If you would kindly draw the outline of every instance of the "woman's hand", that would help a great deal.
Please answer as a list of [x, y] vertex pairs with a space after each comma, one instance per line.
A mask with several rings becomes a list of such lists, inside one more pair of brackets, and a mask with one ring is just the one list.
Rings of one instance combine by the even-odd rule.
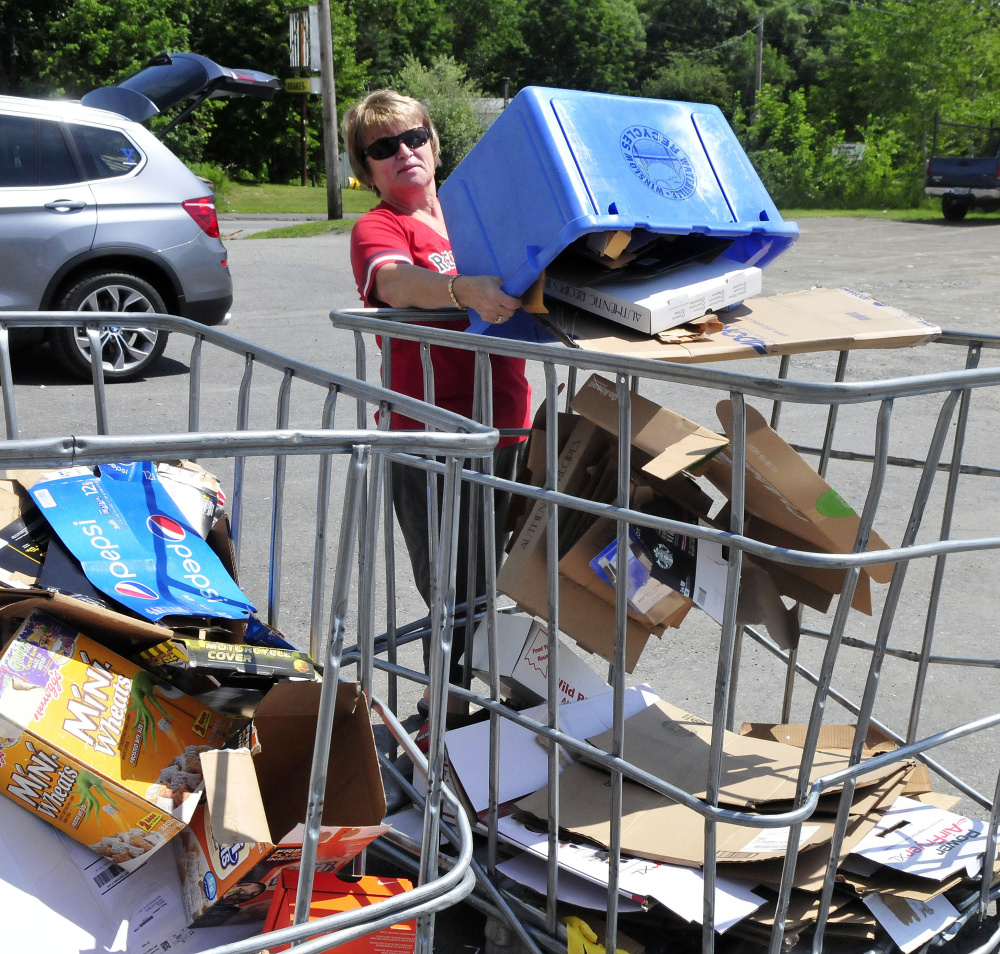
[[501, 287], [501, 279], [497, 276], [474, 276], [462, 275], [455, 278], [452, 288], [456, 299], [461, 306], [476, 311], [487, 323], [498, 324], [507, 321], [520, 306], [520, 300], [505, 293]]

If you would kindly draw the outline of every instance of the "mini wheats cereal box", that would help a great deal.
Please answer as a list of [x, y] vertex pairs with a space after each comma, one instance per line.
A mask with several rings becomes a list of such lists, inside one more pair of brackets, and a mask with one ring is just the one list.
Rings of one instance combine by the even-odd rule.
[[174, 836], [192, 816], [203, 786], [199, 752], [221, 747], [231, 721], [208, 708], [200, 707], [140, 668], [67, 625], [36, 611], [24, 621], [0, 659], [0, 786], [5, 795], [129, 871], [140, 865], [148, 854]]

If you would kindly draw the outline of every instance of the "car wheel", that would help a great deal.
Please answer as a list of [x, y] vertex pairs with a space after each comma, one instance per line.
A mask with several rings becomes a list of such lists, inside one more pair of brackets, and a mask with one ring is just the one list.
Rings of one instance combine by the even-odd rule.
[[[103, 272], [89, 275], [69, 288], [58, 300], [56, 310], [116, 312], [129, 317], [150, 313], [166, 314], [166, 307], [162, 298], [155, 288], [142, 278], [124, 272]], [[129, 380], [141, 375], [159, 359], [166, 346], [169, 333], [130, 324], [104, 326], [99, 330], [105, 380]], [[58, 359], [72, 373], [88, 380], [92, 377], [90, 343], [84, 328], [54, 330], [50, 335]]]
[[961, 198], [954, 196], [946, 195], [942, 197], [942, 210], [944, 218], [949, 221], [956, 222], [962, 221], [968, 212], [970, 207], [970, 202], [966, 199]]

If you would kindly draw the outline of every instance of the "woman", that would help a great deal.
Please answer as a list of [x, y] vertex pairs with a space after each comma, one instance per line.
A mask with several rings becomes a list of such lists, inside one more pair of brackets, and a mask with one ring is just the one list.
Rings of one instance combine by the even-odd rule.
[[[439, 139], [424, 104], [390, 90], [377, 90], [351, 108], [343, 120], [344, 139], [354, 175], [380, 197], [380, 203], [356, 222], [351, 237], [351, 260], [359, 292], [366, 307], [472, 308], [488, 322], [500, 323], [509, 319], [521, 302], [503, 292], [499, 277], [458, 275], [436, 189], [435, 170], [440, 163]], [[418, 590], [429, 607], [431, 599], [428, 547], [427, 484], [424, 470], [393, 464], [394, 509], [405, 540]], [[434, 376], [434, 396], [436, 405], [469, 417], [473, 416], [474, 352], [433, 346], [430, 350]], [[501, 429], [530, 427], [530, 389], [524, 374], [525, 360], [492, 355], [494, 425]], [[391, 340], [391, 380], [383, 383], [396, 391], [422, 400], [424, 395], [419, 343]], [[465, 602], [467, 592], [469, 496], [463, 492], [455, 602]], [[522, 436], [502, 437], [494, 456], [494, 474], [512, 479]], [[501, 553], [509, 494], [495, 494], [497, 557]], [[451, 681], [459, 680], [462, 633], [456, 630]], [[393, 429], [423, 429], [421, 424], [394, 412]], [[433, 322], [436, 327], [463, 330], [468, 324], [464, 316], [460, 320]], [[476, 595], [485, 592], [482, 553], [479, 549]], [[429, 643], [424, 643], [425, 668], [429, 655]]]

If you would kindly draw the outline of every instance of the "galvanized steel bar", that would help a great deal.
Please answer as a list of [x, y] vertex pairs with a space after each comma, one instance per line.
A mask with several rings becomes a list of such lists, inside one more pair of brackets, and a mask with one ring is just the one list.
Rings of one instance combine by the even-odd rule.
[[[287, 463], [284, 455], [279, 454], [274, 456], [269, 559], [268, 625], [274, 629], [279, 629], [279, 620], [281, 593], [281, 576], [283, 547], [284, 491]], [[288, 425], [290, 406], [291, 387], [293, 376], [291, 370], [286, 370], [279, 388], [276, 428], [280, 430], [286, 429]]]
[[6, 431], [6, 439], [15, 439], [18, 435], [17, 414], [10, 351], [9, 336], [6, 324], [0, 324], [0, 381], [2, 385]]
[[[100, 338], [100, 327], [92, 324], [86, 324], [85, 331], [91, 352], [91, 369], [94, 392], [96, 419], [98, 434], [109, 434], [109, 426], [107, 409], [105, 381], [103, 367], [103, 350]], [[93, 360], [96, 355], [98, 360]]]
[[[323, 626], [323, 609], [325, 598], [325, 577], [327, 540], [332, 474], [332, 455], [324, 454], [319, 457], [319, 471], [317, 481], [316, 518], [310, 611], [309, 639], [310, 655], [314, 658], [320, 658]], [[338, 389], [331, 387], [327, 393], [322, 410], [321, 425], [324, 430], [332, 429], [335, 418]]]
[[[240, 567], [243, 493], [245, 478], [245, 458], [239, 455], [234, 462], [234, 479], [232, 509], [232, 533], [236, 565]], [[250, 400], [253, 375], [254, 361], [251, 351], [245, 354], [244, 370], [238, 392], [236, 428], [240, 432], [245, 432], [249, 427]]]
[[203, 338], [198, 334], [192, 341], [189, 363], [188, 390], [188, 430], [192, 432], [198, 431], [200, 427], [202, 353]]
[[338, 687], [342, 649], [350, 591], [351, 572], [364, 480], [369, 466], [370, 448], [362, 444], [354, 449], [348, 469], [345, 492], [345, 507], [341, 527], [331, 618], [331, 630], [328, 637], [310, 778], [309, 793], [305, 815], [300, 870], [293, 924], [298, 925], [308, 922], [312, 895], [312, 890], [325, 798], [330, 744], [332, 736], [335, 704]]
[[[906, 736], [907, 741], [912, 741], [916, 738], [924, 689], [927, 677], [947, 557], [943, 555], [936, 559], [929, 598], [909, 720]], [[957, 493], [972, 394], [968, 390], [961, 393], [957, 419], [939, 538], [948, 539], [951, 535], [951, 527]], [[976, 345], [971, 345], [967, 354], [967, 368], [977, 367], [981, 351]]]
[[[559, 875], [557, 857], [559, 819], [560, 815], [559, 792], [560, 755], [558, 745], [550, 743], [548, 749], [548, 857], [547, 862], [545, 927], [549, 934], [555, 934], [557, 921], [556, 901]], [[550, 653], [558, 640], [559, 621], [558, 538], [559, 508], [554, 501], [546, 504], [546, 531], [547, 629]], [[545, 487], [550, 490], [558, 489], [558, 380], [554, 364], [546, 361], [543, 367], [546, 387], [545, 407], [546, 411], [546, 466]], [[556, 731], [559, 727], [558, 688], [553, 682], [553, 669], [549, 669], [546, 717], [548, 726]]]

